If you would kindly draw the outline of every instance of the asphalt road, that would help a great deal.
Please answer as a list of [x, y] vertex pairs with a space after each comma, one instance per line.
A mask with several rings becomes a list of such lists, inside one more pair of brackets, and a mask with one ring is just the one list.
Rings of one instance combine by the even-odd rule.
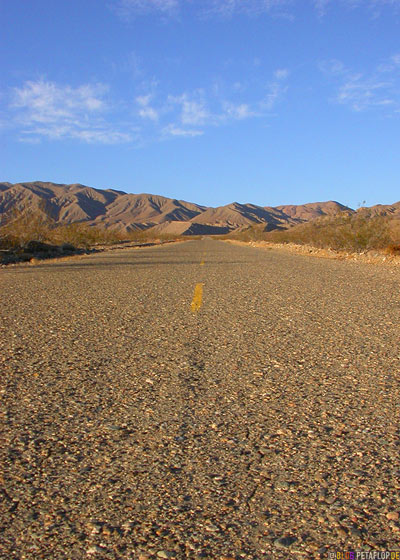
[[390, 550], [400, 548], [399, 383], [399, 269], [389, 267], [321, 259], [203, 240], [135, 250], [112, 251], [78, 259], [1, 269], [1, 388], [2, 408], [0, 559], [121, 559], [245, 559], [330, 558], [327, 554], [355, 550]]

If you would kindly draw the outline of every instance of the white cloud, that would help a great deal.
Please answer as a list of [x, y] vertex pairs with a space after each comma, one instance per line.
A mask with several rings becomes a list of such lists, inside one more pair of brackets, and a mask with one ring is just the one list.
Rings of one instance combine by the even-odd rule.
[[29, 81], [21, 88], [15, 88], [15, 93], [13, 106], [19, 108], [24, 108], [29, 110], [31, 118], [43, 122], [50, 121], [63, 117], [69, 118], [77, 111], [95, 112], [103, 109], [105, 105], [104, 100], [101, 98], [108, 89], [104, 84], [88, 85], [84, 85], [77, 88], [72, 88], [69, 86], [61, 87], [51, 82], [40, 81], [36, 82]]
[[87, 142], [114, 143], [131, 141], [131, 134], [116, 130], [104, 121], [103, 114], [108, 108], [104, 97], [109, 88], [104, 84], [85, 84], [75, 88], [68, 85], [63, 86], [40, 80], [35, 82], [31, 81], [26, 82], [22, 87], [14, 89], [11, 108], [14, 112], [14, 121], [24, 139], [46, 137], [50, 139], [75, 138]]
[[170, 15], [179, 8], [181, 1], [179, 0], [118, 0], [116, 4], [116, 11], [121, 17], [129, 19], [131, 17], [136, 14], [144, 14], [155, 11], [165, 15]]
[[143, 118], [147, 118], [153, 121], [157, 121], [159, 117], [159, 116], [156, 110], [151, 107], [146, 107], [139, 110], [139, 116]]
[[396, 102], [388, 96], [391, 84], [388, 82], [384, 82], [373, 79], [366, 79], [361, 75], [355, 75], [340, 87], [336, 98], [339, 103], [349, 105], [354, 111], [362, 111], [374, 107], [379, 107], [392, 105]]
[[263, 110], [269, 111], [273, 109], [279, 98], [282, 92], [280, 85], [277, 83], [271, 83], [268, 87], [268, 92], [260, 104]]
[[149, 94], [145, 96], [139, 96], [135, 99], [140, 108], [138, 112], [139, 116], [143, 118], [153, 120], [151, 121], [156, 121], [160, 118], [157, 110], [150, 106], [150, 101], [153, 96]]
[[388, 61], [386, 61], [380, 65], [379, 64], [378, 71], [381, 72], [392, 72], [400, 67], [400, 54], [395, 54], [390, 57]]
[[77, 139], [87, 143], [116, 144], [130, 142], [134, 139], [132, 134], [114, 131], [106, 128], [92, 129], [85, 128], [79, 129], [78, 126], [67, 125], [63, 126], [51, 125], [53, 126], [40, 127], [40, 126], [21, 131], [21, 135], [20, 140], [24, 142], [36, 143], [40, 142], [40, 138], [47, 138], [51, 140], [73, 139]]
[[[116, 11], [122, 18], [127, 19], [140, 15], [151, 13], [157, 13], [163, 17], [171, 17], [181, 12], [187, 6], [194, 7], [199, 17], [214, 16], [228, 18], [241, 14], [254, 17], [267, 14], [273, 17], [284, 17], [290, 20], [294, 19], [297, 2], [293, 0], [204, 0], [200, 1], [192, 0], [113, 0]], [[308, 4], [315, 9], [320, 18], [328, 14], [331, 6], [348, 9], [367, 9], [374, 17], [378, 17], [384, 9], [389, 8], [396, 11], [400, 10], [400, 0], [309, 0]]]
[[400, 7], [400, 0], [325, 0], [314, 0], [314, 5], [317, 12], [320, 16], [324, 16], [328, 11], [329, 6], [341, 6], [349, 9], [362, 8], [368, 9], [374, 17], [378, 17], [384, 8], [391, 8], [397, 11]]
[[234, 83], [233, 86], [234, 91], [239, 92], [244, 91], [246, 89], [246, 85], [241, 82], [238, 81]]
[[279, 69], [274, 72], [274, 79], [266, 85], [267, 92], [265, 96], [260, 103], [260, 108], [264, 111], [271, 111], [278, 102], [284, 95], [287, 91], [288, 87], [285, 82], [289, 75], [289, 71], [286, 69]]
[[396, 71], [400, 66], [400, 54], [395, 54], [372, 70], [369, 74], [363, 73], [356, 73], [349, 69], [339, 60], [324, 61], [319, 64], [320, 70], [338, 83], [334, 101], [340, 104], [349, 106], [353, 110], [359, 112], [371, 109], [385, 109], [394, 112], [398, 112], [400, 105], [400, 80]]
[[257, 112], [251, 109], [249, 105], [245, 103], [240, 104], [236, 104], [229, 102], [225, 102], [223, 105], [224, 112], [223, 113], [223, 118], [231, 118], [235, 120], [242, 120], [253, 117], [258, 116]]
[[194, 137], [203, 135], [205, 133], [201, 130], [193, 129], [185, 129], [177, 126], [173, 124], [169, 124], [169, 125], [163, 128], [162, 133], [165, 136], [191, 137]]
[[327, 6], [329, 5], [330, 1], [331, 0], [315, 0], [314, 3], [315, 8], [319, 16], [321, 16], [325, 15]]
[[339, 60], [335, 59], [331, 59], [329, 60], [321, 61], [319, 64], [319, 69], [324, 73], [328, 75], [339, 75], [345, 73], [346, 69], [345, 70], [345, 65]]
[[[209, 121], [211, 117], [209, 110], [207, 109], [205, 101], [195, 92], [191, 97], [189, 93], [184, 93], [180, 96], [169, 96], [168, 100], [170, 104], [180, 106], [180, 120], [183, 125], [190, 125], [195, 126], [202, 125]], [[194, 95], [197, 99], [193, 99]]]
[[190, 100], [185, 99], [182, 104], [182, 109], [181, 120], [183, 124], [190, 125], [200, 125], [204, 124], [209, 117], [209, 114], [205, 106], [204, 102], [188, 101]]
[[[287, 91], [286, 81], [289, 75], [288, 69], [280, 68], [273, 73], [271, 82], [266, 85], [266, 94], [261, 98], [250, 101], [243, 99], [244, 93], [249, 89], [236, 82], [232, 83], [230, 87], [216, 88], [215, 84], [209, 88], [183, 92], [179, 95], [170, 95], [161, 100], [155, 93], [153, 88], [151, 93], [136, 98], [136, 102], [142, 111], [146, 111], [152, 101], [152, 107], [159, 117], [162, 136], [197, 136], [204, 133], [206, 128], [225, 126], [231, 122], [257, 118], [266, 118], [271, 111]], [[167, 118], [167, 125], [163, 124]], [[231, 96], [226, 95], [228, 90]]]
[[215, 13], [226, 17], [230, 17], [237, 13], [243, 13], [251, 15], [258, 15], [264, 13], [272, 13], [281, 12], [283, 9], [292, 4], [292, 0], [211, 0], [207, 3], [208, 5], [207, 13]]
[[256, 98], [250, 83], [235, 82], [217, 87], [213, 84], [206, 88], [169, 95], [161, 90], [160, 83], [153, 81], [139, 84], [137, 95], [129, 101], [112, 99], [110, 90], [106, 84], [85, 84], [75, 87], [42, 80], [26, 82], [13, 90], [10, 110], [9, 127], [17, 132], [20, 140], [26, 142], [36, 142], [42, 139], [57, 140], [77, 140], [88, 143], [114, 144], [144, 141], [176, 136], [187, 137], [200, 136], [213, 127], [225, 126], [233, 122], [266, 117], [286, 91], [286, 83], [289, 73], [287, 69], [279, 68], [272, 74], [270, 83], [266, 84], [264, 94]]
[[161, 15], [166, 16], [174, 15], [187, 5], [194, 5], [197, 10], [198, 15], [216, 15], [224, 17], [231, 17], [236, 14], [259, 15], [265, 13], [281, 15], [288, 15], [285, 11], [287, 7], [292, 5], [295, 0], [203, 0], [197, 3], [192, 0], [115, 0], [116, 11], [122, 17], [128, 19], [135, 16], [152, 12], [157, 12]]
[[289, 75], [289, 71], [286, 69], [277, 69], [274, 73], [274, 77], [278, 80], [285, 80]]
[[148, 106], [149, 103], [151, 99], [151, 94], [147, 94], [149, 95], [145, 95], [136, 97], [136, 102], [140, 105], [144, 107], [144, 106]]

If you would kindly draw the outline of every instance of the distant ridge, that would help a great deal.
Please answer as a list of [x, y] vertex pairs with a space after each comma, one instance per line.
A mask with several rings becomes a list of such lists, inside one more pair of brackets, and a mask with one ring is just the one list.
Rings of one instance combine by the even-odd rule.
[[[282, 229], [323, 216], [331, 216], [342, 212], [353, 213], [352, 209], [334, 201], [312, 203], [301, 205], [286, 205], [275, 207], [263, 207], [252, 204], [241, 204], [236, 202], [215, 208], [152, 194], [130, 194], [114, 189], [101, 190], [80, 184], [58, 184], [50, 182], [36, 181], [12, 184], [7, 182], [0, 183], [0, 215], [14, 211], [23, 212], [28, 210], [43, 212], [53, 219], [56, 223], [65, 224], [76, 222], [82, 222], [123, 231], [153, 228], [161, 233], [192, 235], [202, 235], [224, 233], [258, 224], [265, 230]], [[400, 202], [390, 206], [380, 207], [375, 212], [400, 213]]]

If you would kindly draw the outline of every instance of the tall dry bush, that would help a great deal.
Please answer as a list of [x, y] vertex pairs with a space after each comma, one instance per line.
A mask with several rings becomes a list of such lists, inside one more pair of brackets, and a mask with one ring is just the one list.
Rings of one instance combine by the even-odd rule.
[[12, 250], [24, 248], [30, 241], [46, 242], [51, 244], [60, 245], [68, 243], [78, 248], [86, 248], [100, 244], [106, 245], [120, 242], [128, 238], [126, 235], [119, 232], [99, 227], [92, 227], [84, 223], [74, 223], [66, 225], [57, 224], [42, 211], [40, 209], [35, 211], [13, 211], [8, 214], [2, 216], [0, 224], [0, 248], [5, 249]]
[[99, 226], [92, 226], [83, 222], [77, 222], [69, 224], [56, 224], [45, 212], [43, 208], [33, 211], [15, 211], [0, 216], [0, 249], [11, 250], [23, 249], [31, 241], [45, 242], [56, 245], [70, 244], [77, 248], [88, 248], [100, 245], [110, 245], [128, 241], [141, 243], [173, 240], [180, 236], [159, 233], [148, 230], [135, 230], [130, 232], [120, 231]]
[[383, 216], [370, 217], [361, 215], [340, 215], [335, 217], [322, 218], [303, 224], [294, 227], [285, 231], [268, 233], [265, 238], [274, 242], [308, 244], [320, 248], [329, 248], [335, 250], [347, 250], [357, 252], [361, 252], [373, 249], [382, 249], [393, 243], [393, 238], [390, 218]]
[[326, 248], [356, 252], [361, 252], [374, 249], [379, 250], [394, 246], [392, 251], [396, 252], [396, 248], [400, 243], [400, 220], [386, 216], [371, 216], [365, 213], [359, 214], [350, 214], [344, 213], [336, 216], [319, 218], [306, 223], [297, 225], [285, 230], [278, 230], [267, 232], [262, 231], [259, 226], [254, 226], [240, 232], [233, 232], [226, 237], [243, 241], [257, 241], [262, 240], [277, 243], [293, 243], [313, 246], [319, 248]]
[[59, 244], [68, 243], [78, 248], [87, 248], [98, 245], [109, 245], [122, 242], [127, 239], [126, 234], [117, 231], [96, 226], [90, 226], [84, 223], [79, 222], [65, 225], [60, 225], [54, 229], [52, 238], [53, 242]]
[[51, 233], [54, 227], [54, 222], [44, 213], [39, 210], [37, 211], [14, 211], [2, 216], [2, 220], [0, 224], [0, 247], [4, 249], [12, 249], [24, 247], [29, 241], [33, 240], [43, 242], [48, 242], [51, 238]]

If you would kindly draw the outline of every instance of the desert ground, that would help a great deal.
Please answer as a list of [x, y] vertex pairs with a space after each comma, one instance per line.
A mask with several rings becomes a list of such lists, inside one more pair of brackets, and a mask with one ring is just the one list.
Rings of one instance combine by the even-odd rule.
[[276, 250], [265, 250], [206, 239], [139, 249], [119, 250], [59, 261], [0, 269], [1, 388], [2, 412], [0, 550], [1, 560], [172, 559], [246, 560], [324, 558], [337, 551], [398, 549], [400, 537], [399, 417], [400, 413], [399, 304], [400, 268], [351, 261], [318, 259]]

